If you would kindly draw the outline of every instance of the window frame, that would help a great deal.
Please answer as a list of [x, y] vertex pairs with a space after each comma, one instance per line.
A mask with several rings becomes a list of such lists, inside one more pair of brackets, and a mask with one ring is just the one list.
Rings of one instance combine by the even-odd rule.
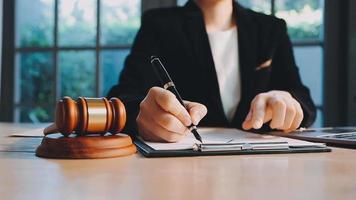
[[351, 125], [355, 126], [356, 122], [355, 111], [356, 113], [356, 94], [355, 90], [356, 86], [356, 82], [353, 76], [356, 71], [356, 61], [354, 57], [356, 53], [356, 42], [353, 43], [352, 37], [356, 36], [356, 29], [353, 25], [356, 21], [354, 16], [355, 14], [356, 5], [355, 1], [349, 0], [343, 1], [325, 1], [325, 19], [327, 23], [325, 23], [325, 50], [324, 54], [325, 64], [324, 94], [325, 116], [324, 114], [325, 121], [324, 125], [329, 126], [344, 126]]
[[13, 109], [14, 105], [14, 87], [13, 89], [14, 83], [14, 49], [14, 29], [15, 25], [14, 21], [14, 17], [15, 1], [3, 1], [3, 26], [2, 45], [3, 47], [1, 64], [2, 66], [1, 79], [0, 114], [0, 121], [4, 121], [11, 122], [13, 121], [14, 111]]
[[[48, 52], [53, 54], [52, 62], [53, 62], [54, 83], [53, 88], [55, 96], [54, 98], [53, 107], [55, 107], [56, 102], [61, 96], [61, 90], [59, 65], [59, 53], [67, 51], [83, 51], [88, 50], [95, 51], [95, 96], [101, 96], [102, 90], [103, 91], [101, 78], [103, 73], [101, 69], [101, 52], [107, 50], [128, 50], [131, 48], [131, 44], [123, 45], [104, 45], [100, 44], [101, 34], [101, 0], [96, 0], [96, 29], [95, 46], [60, 46], [58, 42], [59, 7], [59, 0], [54, 0], [54, 9], [53, 45], [49, 47], [16, 47], [15, 35], [16, 33], [16, 0], [14, 1], [4, 1], [3, 6], [4, 11], [3, 16], [3, 27], [6, 27], [3, 32], [3, 38], [2, 66], [1, 80], [0, 113], [0, 121], [9, 121], [7, 122], [19, 121], [19, 108], [22, 106], [28, 106], [39, 105], [36, 103], [27, 103], [15, 102], [19, 92], [16, 83], [18, 66], [16, 66], [16, 54], [23, 53]], [[153, 0], [147, 1], [141, 0], [141, 13], [148, 8], [158, 7], [169, 3], [173, 4], [173, 1], [162, 2], [157, 0]]]

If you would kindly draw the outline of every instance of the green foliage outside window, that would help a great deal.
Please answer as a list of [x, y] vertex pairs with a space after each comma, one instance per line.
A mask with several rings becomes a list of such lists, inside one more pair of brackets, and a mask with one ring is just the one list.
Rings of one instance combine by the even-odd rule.
[[49, 47], [51, 44], [48, 42], [53, 38], [50, 31], [45, 31], [52, 27], [48, 24], [37, 24], [39, 25], [34, 27], [30, 25], [26, 25], [20, 33], [20, 42], [21, 46], [28, 47]]
[[[132, 44], [138, 28], [140, 25], [139, 19], [135, 21], [131, 21], [127, 23], [114, 22], [109, 24], [106, 25], [108, 25], [103, 33], [101, 44], [109, 45], [118, 44], [128, 45]], [[117, 31], [119, 30], [125, 30], [123, 31]]]
[[[288, 33], [292, 40], [318, 40], [322, 39], [321, 36], [322, 30], [323, 8], [322, 1], [316, 0], [275, 0], [275, 16], [283, 19], [287, 22], [288, 28]], [[245, 7], [250, 8], [255, 11], [262, 12], [266, 14], [271, 14], [271, 0], [238, 0], [239, 3]]]
[[20, 108], [20, 121], [31, 121], [35, 122], [46, 121], [50, 120], [52, 117], [50, 113], [50, 107], [54, 107], [52, 103], [54, 99], [53, 84], [54, 79], [53, 74], [53, 53], [25, 53], [19, 56], [19, 58], [21, 75], [18, 81], [21, 89], [20, 100], [23, 104]]
[[[17, 75], [18, 79], [15, 85], [19, 95], [16, 101], [17, 106], [16, 111], [21, 122], [47, 122], [53, 120], [53, 109], [56, 99], [54, 92], [55, 87], [54, 54], [53, 50], [43, 50], [25, 53], [20, 50], [18, 54], [17, 65], [19, 69]], [[105, 82], [105, 77], [101, 77], [102, 83], [96, 83], [96, 67], [95, 50], [78, 50], [74, 51], [60, 50], [58, 53], [58, 80], [57, 84], [60, 90], [60, 97], [69, 96], [75, 98], [79, 96], [95, 97], [97, 84], [102, 84], [103, 90], [107, 91], [110, 85]], [[71, 1], [63, 0], [59, 0], [58, 43], [58, 47], [95, 47], [96, 27], [96, 0], [77, 0]], [[32, 2], [25, 0], [17, 0], [16, 16], [17, 24], [16, 46], [19, 48], [24, 47], [34, 47], [38, 48], [47, 47], [53, 47], [54, 41], [53, 35], [54, 27], [54, 15], [53, 11], [54, 5], [54, 0], [37, 0]], [[101, 19], [101, 37], [100, 46], [124, 45], [127, 46], [131, 45], [133, 41], [140, 24], [140, 1], [136, 0], [122, 1], [101, 0], [102, 6]], [[115, 59], [116, 63], [101, 62], [100, 64], [109, 66], [100, 66], [100, 69], [106, 70], [101, 73], [110, 76], [109, 81], [111, 85], [117, 82], [119, 73], [122, 68], [123, 58], [121, 54], [105, 54], [105, 61]], [[120, 60], [116, 58], [111, 59], [107, 56], [119, 56]]]
[[61, 86], [61, 96], [69, 96], [73, 98], [77, 98], [78, 96], [93, 97], [95, 96], [95, 88], [96, 84], [95, 77], [95, 51], [65, 51], [59, 53], [59, 65], [61, 78], [60, 82]]
[[295, 1], [287, 0], [281, 1], [283, 0], [276, 0], [276, 11], [275, 15], [283, 19], [287, 22], [288, 28], [288, 32], [290, 36], [293, 40], [318, 40], [322, 39], [321, 37], [322, 29], [323, 9], [320, 4], [320, 1], [312, 0], [301, 0]]

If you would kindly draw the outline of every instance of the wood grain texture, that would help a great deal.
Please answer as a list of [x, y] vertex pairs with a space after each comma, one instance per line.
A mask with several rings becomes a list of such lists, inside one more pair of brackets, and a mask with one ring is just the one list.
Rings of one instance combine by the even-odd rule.
[[[356, 193], [356, 150], [333, 148], [333, 152], [325, 154], [316, 153], [300, 154], [258, 155], [228, 156], [171, 158], [147, 159], [138, 154], [132, 156], [106, 159], [86, 160], [75, 160], [45, 159], [36, 157], [33, 153], [5, 152], [0, 152], [0, 189], [1, 199], [128, 199], [133, 200], [140, 199], [198, 199], [202, 200], [219, 199], [289, 199], [327, 199], [355, 199]], [[20, 131], [26, 131], [32, 128], [25, 125], [0, 123], [0, 146], [3, 139], [7, 138], [7, 145], [11, 145], [11, 138], [5, 137], [9, 134]]]

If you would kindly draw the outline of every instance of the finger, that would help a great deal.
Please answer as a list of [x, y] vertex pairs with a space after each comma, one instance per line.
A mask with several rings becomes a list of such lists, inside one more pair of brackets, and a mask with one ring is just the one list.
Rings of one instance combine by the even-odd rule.
[[144, 129], [143, 139], [153, 141], [163, 142], [161, 141], [168, 142], [176, 142], [180, 140], [180, 139], [184, 137], [184, 134], [177, 133], [175, 132], [169, 131], [161, 126], [156, 122], [148, 117], [144, 117], [143, 116], [144, 120], [141, 120], [140, 123], [141, 131]]
[[251, 122], [250, 122], [254, 129], [258, 129], [262, 127], [264, 118], [265, 117], [266, 103], [266, 97], [262, 94], [258, 94], [252, 102], [252, 108], [251, 106], [252, 113], [252, 117]]
[[[245, 121], [243, 122], [242, 127], [243, 129], [248, 130], [252, 128], [253, 126], [253, 124], [251, 120], [252, 118], [252, 112], [250, 111], [246, 117]], [[267, 122], [271, 121], [272, 117], [272, 108], [269, 106], [267, 106], [265, 114], [263, 121], [263, 124]]]
[[279, 97], [271, 97], [268, 101], [268, 105], [271, 106], [272, 110], [272, 121], [271, 119], [270, 127], [273, 129], [277, 129], [283, 126], [285, 117], [286, 109], [286, 105], [283, 99]]
[[266, 112], [263, 122], [264, 123], [271, 121], [273, 112], [271, 106], [267, 106], [266, 111]]
[[143, 114], [142, 114], [145, 118], [153, 121], [168, 131], [173, 132], [180, 134], [183, 134], [188, 130], [186, 126], [176, 117], [170, 113], [167, 112], [161, 109], [160, 107], [156, 106], [142, 106], [141, 110]]
[[188, 126], [192, 124], [190, 116], [188, 112], [183, 105], [180, 104], [180, 103], [174, 94], [170, 91], [160, 88], [156, 90], [155, 91], [154, 98], [157, 105], [161, 107], [163, 110], [172, 114], [178, 118], [185, 126]]
[[174, 116], [172, 114], [163, 112], [162, 113], [156, 116], [154, 120], [155, 122], [168, 131], [183, 135], [184, 135], [187, 133], [188, 129], [185, 125]]
[[197, 125], [200, 121], [207, 113], [207, 109], [205, 105], [195, 102], [193, 102], [185, 101], [186, 108], [187, 108], [191, 117], [193, 125]]
[[300, 103], [295, 100], [294, 101], [295, 102], [294, 104], [296, 108], [296, 115], [292, 124], [289, 130], [285, 131], [287, 132], [291, 132], [295, 130], [300, 127], [302, 121], [304, 117], [303, 111], [301, 107]]
[[251, 122], [252, 116], [252, 110], [250, 110], [245, 119], [242, 125], [242, 127], [244, 130], [248, 130], [252, 129], [253, 125], [252, 120]]
[[142, 120], [144, 120], [143, 119], [140, 113], [139, 114], [136, 120], [139, 134], [143, 139], [147, 141], [158, 142], [162, 142], [163, 140], [150, 132], [148, 128], [150, 128], [143, 125], [145, 125]]
[[286, 130], [290, 129], [291, 126], [294, 121], [296, 114], [296, 110], [295, 103], [291, 100], [293, 99], [285, 99], [286, 106], [286, 110], [284, 122], [283, 126], [281, 128], [282, 130]]

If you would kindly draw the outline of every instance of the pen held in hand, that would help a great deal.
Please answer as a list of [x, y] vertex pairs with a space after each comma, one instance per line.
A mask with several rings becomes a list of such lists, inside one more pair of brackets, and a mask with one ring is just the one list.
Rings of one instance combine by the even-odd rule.
[[[151, 56], [151, 60], [150, 61], [155, 72], [163, 88], [172, 92], [176, 97], [182, 106], [183, 105], [186, 109], [186, 107], [183, 101], [174, 84], [171, 78], [160, 60], [157, 56]], [[202, 143], [202, 139], [197, 130], [197, 128], [195, 125], [191, 124], [188, 128], [193, 134], [196, 139]]]

